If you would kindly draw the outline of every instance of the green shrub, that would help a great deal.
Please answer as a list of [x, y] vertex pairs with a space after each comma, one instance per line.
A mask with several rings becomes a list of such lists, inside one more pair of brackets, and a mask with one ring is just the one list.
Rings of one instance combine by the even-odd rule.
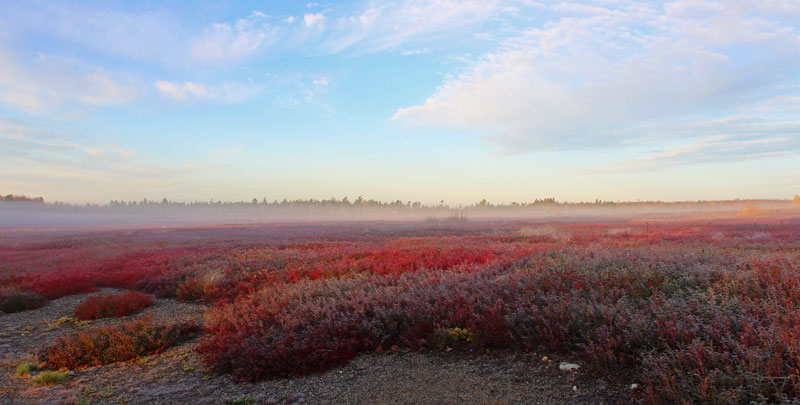
[[29, 375], [32, 371], [36, 371], [39, 367], [35, 364], [31, 363], [20, 363], [16, 368], [16, 374], [21, 377]]
[[33, 378], [33, 383], [37, 385], [50, 385], [61, 384], [66, 381], [68, 377], [68, 373], [64, 373], [55, 371], [43, 371]]
[[440, 347], [451, 346], [459, 342], [465, 342], [467, 343], [472, 342], [474, 335], [468, 328], [464, 328], [454, 327], [456, 328], [451, 328], [440, 330], [436, 333], [437, 342]]

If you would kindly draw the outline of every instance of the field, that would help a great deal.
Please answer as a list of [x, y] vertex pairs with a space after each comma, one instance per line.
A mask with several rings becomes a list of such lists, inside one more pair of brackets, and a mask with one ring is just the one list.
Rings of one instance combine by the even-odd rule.
[[[1, 403], [107, 403], [178, 402], [201, 395], [209, 403], [329, 403], [394, 401], [424, 403], [616, 403], [740, 403], [790, 400], [800, 396], [800, 226], [797, 218], [737, 219], [708, 221], [559, 222], [433, 222], [257, 225], [111, 231], [7, 231], [0, 234], [0, 358], [3, 362]], [[430, 398], [416, 397], [421, 386], [468, 378], [478, 379], [454, 390], [431, 386]], [[44, 382], [44, 370], [60, 371], [62, 380]], [[560, 360], [580, 365], [576, 372], [558, 370]], [[403, 386], [400, 377], [414, 380], [414, 386]]]

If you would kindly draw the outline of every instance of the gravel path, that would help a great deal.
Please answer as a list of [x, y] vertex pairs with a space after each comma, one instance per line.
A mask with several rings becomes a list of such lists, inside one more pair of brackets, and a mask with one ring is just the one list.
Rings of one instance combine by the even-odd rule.
[[[486, 353], [473, 353], [462, 351], [388, 352], [360, 356], [348, 364], [324, 373], [303, 378], [273, 380], [256, 383], [239, 383], [205, 368], [193, 350], [197, 342], [189, 342], [156, 355], [130, 362], [74, 371], [66, 383], [58, 386], [35, 387], [28, 378], [17, 377], [13, 371], [16, 364], [33, 359], [35, 350], [52, 343], [57, 336], [85, 327], [67, 323], [54, 327], [54, 321], [71, 315], [74, 308], [86, 295], [60, 298], [39, 309], [0, 317], [0, 403], [5, 404], [112, 404], [124, 403], [139, 404], [229, 404], [238, 399], [251, 398], [258, 404], [573, 404], [626, 403], [631, 401], [624, 378], [609, 375], [606, 380], [588, 375], [584, 372], [563, 372], [558, 369], [558, 358], [543, 362], [541, 354], [498, 351]], [[94, 321], [90, 326], [111, 324], [150, 314], [155, 320], [202, 319], [204, 305], [183, 303], [173, 300], [157, 300], [155, 305], [139, 314], [119, 319]]]

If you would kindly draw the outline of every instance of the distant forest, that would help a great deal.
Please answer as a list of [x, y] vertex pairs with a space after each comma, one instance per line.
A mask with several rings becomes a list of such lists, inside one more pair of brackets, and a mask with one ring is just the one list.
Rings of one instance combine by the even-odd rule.
[[[793, 200], [738, 199], [732, 200], [704, 200], [671, 202], [657, 201], [611, 201], [599, 199], [587, 202], [574, 202], [558, 201], [554, 198], [535, 199], [528, 202], [494, 203], [484, 199], [473, 204], [448, 205], [443, 200], [438, 204], [424, 204], [418, 201], [384, 201], [359, 197], [352, 201], [346, 196], [341, 199], [332, 198], [324, 199], [269, 200], [265, 198], [254, 198], [250, 201], [205, 201], [183, 202], [169, 200], [165, 198], [158, 200], [150, 200], [145, 198], [140, 201], [111, 200], [106, 204], [75, 204], [56, 201], [48, 204], [56, 206], [69, 207], [111, 208], [132, 207], [271, 207], [297, 208], [302, 207], [339, 208], [350, 207], [401, 208], [413, 210], [446, 209], [502, 209], [560, 207], [637, 206], [699, 206], [706, 205], [710, 206], [773, 203], [800, 203], [800, 195], [796, 195]], [[43, 197], [30, 197], [23, 195], [8, 194], [0, 198], [0, 202], [46, 203]]]

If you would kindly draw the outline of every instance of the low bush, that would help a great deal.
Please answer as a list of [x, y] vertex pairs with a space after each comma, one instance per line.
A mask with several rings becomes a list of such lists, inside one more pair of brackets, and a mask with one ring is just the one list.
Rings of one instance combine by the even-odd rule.
[[160, 352], [193, 336], [199, 331], [199, 327], [193, 323], [181, 323], [166, 325], [154, 323], [149, 316], [141, 319], [130, 321], [120, 325], [94, 328], [83, 332], [59, 337], [53, 345], [43, 350], [40, 354], [40, 358], [48, 366], [54, 368], [75, 368], [95, 366], [130, 360]]
[[52, 385], [61, 384], [65, 382], [69, 376], [68, 373], [61, 372], [55, 371], [44, 371], [36, 375], [32, 380], [34, 384], [39, 385]]
[[4, 289], [0, 289], [0, 312], [7, 313], [13, 313], [42, 307], [47, 303], [47, 299], [40, 295], [32, 292], [24, 291], [14, 288], [8, 288]]
[[106, 294], [88, 297], [77, 306], [74, 311], [74, 315], [81, 320], [90, 320], [113, 317], [120, 317], [139, 312], [152, 305], [154, 301], [152, 296], [138, 292], [132, 291], [127, 292]]
[[800, 269], [797, 254], [751, 256], [746, 250], [721, 252], [676, 242], [668, 247], [589, 247], [579, 251], [571, 247], [532, 255], [509, 266], [494, 265], [463, 272], [448, 270], [420, 270], [399, 275], [377, 275], [354, 278], [329, 278], [274, 285], [212, 309], [207, 316], [207, 333], [197, 349], [206, 362], [240, 379], [253, 380], [321, 372], [351, 360], [356, 354], [394, 345], [414, 349], [466, 342], [477, 348], [504, 347], [526, 350], [545, 350], [578, 355], [596, 370], [627, 370], [642, 380], [644, 400], [653, 403], [746, 403], [750, 401], [777, 402], [800, 395]]

